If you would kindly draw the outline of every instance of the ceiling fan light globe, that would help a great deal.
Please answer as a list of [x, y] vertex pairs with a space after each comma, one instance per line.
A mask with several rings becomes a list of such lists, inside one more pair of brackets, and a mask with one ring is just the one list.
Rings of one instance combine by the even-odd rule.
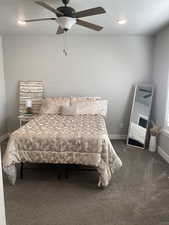
[[56, 21], [57, 21], [58, 25], [64, 30], [67, 31], [71, 29], [74, 24], [76, 24], [76, 18], [68, 17], [58, 17]]
[[23, 20], [19, 20], [16, 22], [20, 25], [26, 25], [26, 22]]

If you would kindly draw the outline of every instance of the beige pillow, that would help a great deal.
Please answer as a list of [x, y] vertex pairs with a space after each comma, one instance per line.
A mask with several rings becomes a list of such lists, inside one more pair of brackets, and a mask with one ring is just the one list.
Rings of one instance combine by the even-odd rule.
[[61, 107], [64, 106], [69, 106], [70, 104], [70, 98], [59, 97], [57, 98], [46, 98], [42, 100], [42, 106], [41, 104], [40, 114], [61, 114]]
[[89, 101], [89, 102], [92, 101], [101, 100], [101, 97], [77, 97], [71, 96], [71, 104], [73, 104], [79, 102], [83, 102], [86, 101], [84, 102]]
[[99, 115], [106, 116], [107, 112], [107, 107], [108, 101], [106, 100], [98, 100], [96, 101], [84, 102], [80, 102], [76, 103], [77, 107], [77, 114], [88, 114], [97, 115], [97, 114]]

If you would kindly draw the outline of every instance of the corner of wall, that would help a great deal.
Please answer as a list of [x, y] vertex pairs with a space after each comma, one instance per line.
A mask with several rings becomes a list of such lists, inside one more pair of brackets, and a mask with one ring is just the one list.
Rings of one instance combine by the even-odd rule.
[[3, 47], [2, 36], [0, 36], [0, 137], [6, 135], [7, 131], [7, 112], [6, 107], [7, 107], [5, 85], [5, 81], [4, 68], [3, 51]]

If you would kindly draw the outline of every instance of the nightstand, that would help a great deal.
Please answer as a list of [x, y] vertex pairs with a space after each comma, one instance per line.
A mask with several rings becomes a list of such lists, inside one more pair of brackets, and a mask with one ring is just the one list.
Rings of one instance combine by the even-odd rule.
[[23, 115], [19, 115], [18, 117], [20, 125], [20, 128], [22, 126], [33, 119], [38, 115], [36, 114], [28, 115], [24, 114]]

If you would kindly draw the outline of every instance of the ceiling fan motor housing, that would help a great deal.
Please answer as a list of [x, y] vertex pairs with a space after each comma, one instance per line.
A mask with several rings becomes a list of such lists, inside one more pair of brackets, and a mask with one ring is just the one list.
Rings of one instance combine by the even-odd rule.
[[74, 15], [75, 15], [75, 10], [71, 7], [64, 6], [57, 8], [58, 11], [63, 13], [65, 15], [63, 16], [56, 13], [58, 18], [57, 17], [57, 22], [61, 28], [65, 31], [66, 31], [70, 30], [72, 26], [76, 23], [76, 19]]
[[[74, 16], [75, 14], [75, 10], [71, 7], [63, 6], [56, 9], [64, 14], [64, 16], [69, 17], [76, 17]], [[62, 15], [56, 13], [58, 17], [61, 17]]]

